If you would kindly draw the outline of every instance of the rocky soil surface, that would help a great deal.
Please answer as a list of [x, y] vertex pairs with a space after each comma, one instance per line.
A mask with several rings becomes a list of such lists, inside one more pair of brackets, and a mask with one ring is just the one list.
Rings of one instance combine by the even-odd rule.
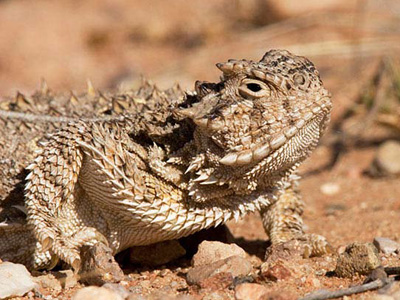
[[[117, 259], [125, 271], [120, 281], [99, 286], [84, 285], [71, 270], [54, 270], [50, 272], [28, 272], [22, 265], [0, 263], [0, 297], [14, 297], [18, 299], [216, 299], [296, 299], [316, 290], [337, 290], [362, 283], [370, 272], [379, 265], [386, 267], [400, 266], [400, 149], [400, 64], [400, 6], [398, 1], [344, 1], [340, 0], [318, 1], [273, 1], [261, 0], [235, 1], [221, 0], [211, 1], [155, 0], [150, 7], [145, 0], [31, 1], [2, 0], [0, 6], [0, 97], [14, 95], [19, 91], [29, 94], [38, 87], [41, 78], [45, 78], [50, 88], [62, 91], [82, 91], [89, 77], [97, 89], [113, 89], [120, 85], [136, 86], [143, 74], [164, 88], [178, 81], [184, 88], [192, 88], [195, 80], [215, 81], [219, 71], [213, 65], [231, 58], [257, 59], [270, 48], [283, 48], [308, 57], [316, 64], [327, 89], [333, 93], [334, 107], [330, 129], [313, 155], [301, 168], [301, 192], [306, 203], [305, 216], [306, 231], [324, 235], [334, 247], [333, 254], [319, 258], [303, 258], [284, 249], [266, 260], [264, 256], [269, 244], [258, 215], [250, 215], [236, 223], [232, 222], [222, 228], [177, 242], [168, 242], [149, 248], [136, 248], [120, 254]], [[383, 289], [350, 296], [345, 299], [400, 299], [400, 282], [395, 281]], [[201, 242], [209, 238], [215, 242]]]

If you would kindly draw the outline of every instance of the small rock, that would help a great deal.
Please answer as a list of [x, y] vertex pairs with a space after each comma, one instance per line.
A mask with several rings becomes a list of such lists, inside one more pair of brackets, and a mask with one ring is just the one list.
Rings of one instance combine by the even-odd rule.
[[289, 269], [286, 267], [284, 265], [281, 261], [278, 261], [278, 262], [270, 264], [264, 263], [261, 267], [261, 273], [263, 277], [271, 281], [277, 281], [284, 280], [291, 277], [291, 273]]
[[61, 284], [62, 288], [66, 289], [74, 287], [78, 282], [78, 276], [71, 270], [60, 270], [62, 271], [55, 272], [53, 273], [56, 278], [58, 279]]
[[82, 265], [79, 273], [81, 282], [91, 285], [102, 285], [106, 283], [112, 283], [121, 281], [124, 277], [124, 274], [118, 264], [113, 257], [111, 249], [102, 243], [99, 243], [93, 246], [86, 246], [82, 247], [81, 252]]
[[365, 244], [356, 242], [351, 244], [347, 246], [345, 252], [339, 255], [337, 261], [337, 265], [335, 271], [336, 275], [340, 277], [345, 277], [352, 278], [355, 274], [366, 275], [381, 265], [380, 259], [376, 247], [371, 243], [365, 243]]
[[181, 246], [179, 242], [175, 240], [169, 240], [171, 241], [166, 241], [147, 246], [137, 246], [130, 249], [129, 259], [131, 263], [134, 263], [151, 266], [158, 266], [163, 265], [179, 258], [185, 255], [186, 253], [185, 249]]
[[321, 193], [322, 193], [325, 195], [331, 196], [336, 194], [340, 192], [340, 187], [337, 183], [330, 182], [323, 184], [320, 188]]
[[231, 273], [223, 272], [222, 272], [210, 277], [205, 279], [200, 282], [199, 284], [202, 289], [206, 289], [214, 291], [217, 290], [221, 290], [229, 287], [233, 283], [234, 279]]
[[199, 244], [205, 240], [210, 241], [217, 241], [225, 243], [231, 243], [234, 241], [234, 237], [227, 226], [223, 224], [216, 227], [208, 228], [210, 229], [205, 229], [185, 237], [179, 239], [179, 243], [184, 247], [188, 255], [191, 257], [198, 251]]
[[123, 286], [121, 284], [113, 283], [107, 283], [102, 286], [102, 287], [106, 288], [121, 296], [121, 298], [125, 299], [126, 298], [130, 295], [129, 291]]
[[192, 265], [195, 267], [202, 265], [210, 264], [223, 259], [227, 258], [231, 256], [238, 256], [244, 258], [247, 256], [245, 251], [241, 248], [235, 244], [227, 244], [216, 241], [203, 241], [199, 246], [198, 251], [193, 257], [192, 261]]
[[266, 299], [266, 296], [268, 292], [267, 288], [260, 284], [254, 283], [245, 283], [237, 286], [235, 290], [235, 299], [240, 300], [257, 300]]
[[380, 145], [378, 149], [375, 157], [370, 167], [369, 173], [374, 176], [391, 176], [400, 175], [400, 141], [387, 141], [381, 145]]
[[16, 264], [9, 262], [4, 262], [0, 264], [0, 299], [11, 297], [22, 296], [30, 291], [38, 285], [33, 281], [31, 275], [26, 268], [26, 267], [20, 264]]
[[46, 288], [51, 289], [57, 291], [61, 291], [62, 287], [62, 286], [59, 280], [52, 274], [48, 274], [40, 276], [34, 278], [34, 281], [39, 284], [42, 288]]
[[239, 256], [232, 256], [225, 259], [215, 262], [211, 264], [203, 265], [191, 268], [187, 274], [187, 281], [191, 284], [198, 284], [205, 279], [213, 276], [219, 273], [224, 272], [231, 273], [233, 277], [240, 276], [244, 276], [249, 274], [252, 270], [252, 266], [250, 262], [243, 258]]
[[395, 252], [400, 252], [400, 244], [388, 238], [382, 237], [375, 237], [373, 241], [373, 243], [377, 248], [380, 251], [385, 254], [391, 254]]
[[72, 300], [85, 300], [89, 299], [104, 300], [123, 300], [123, 298], [118, 294], [108, 289], [103, 287], [90, 286], [81, 289], [77, 292], [75, 294], [72, 298]]

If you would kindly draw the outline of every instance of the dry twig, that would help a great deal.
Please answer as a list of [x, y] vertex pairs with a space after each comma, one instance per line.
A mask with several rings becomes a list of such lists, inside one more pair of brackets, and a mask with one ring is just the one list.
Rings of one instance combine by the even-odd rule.
[[400, 267], [388, 267], [384, 268], [380, 267], [372, 271], [363, 284], [344, 289], [334, 291], [324, 290], [319, 290], [311, 293], [298, 300], [321, 300], [338, 298], [355, 294], [362, 293], [368, 291], [379, 289], [388, 286], [396, 279], [392, 278], [388, 278], [388, 276], [393, 275], [400, 275]]
[[332, 299], [350, 295], [364, 292], [381, 288], [387, 284], [380, 279], [377, 279], [373, 281], [365, 284], [359, 285], [349, 288], [335, 291], [323, 290], [319, 290], [315, 292], [311, 293], [300, 299], [298, 300], [319, 300]]

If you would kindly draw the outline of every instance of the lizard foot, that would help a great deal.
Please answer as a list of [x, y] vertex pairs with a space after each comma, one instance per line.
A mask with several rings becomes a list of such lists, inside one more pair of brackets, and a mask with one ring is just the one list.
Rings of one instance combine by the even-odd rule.
[[43, 247], [53, 252], [65, 262], [70, 265], [75, 271], [79, 271], [82, 262], [81, 258], [80, 249], [84, 246], [93, 246], [98, 243], [102, 243], [108, 247], [108, 242], [106, 238], [99, 232], [95, 228], [87, 227], [80, 230], [74, 234], [70, 236], [59, 235], [54, 238], [48, 236], [42, 243]]
[[322, 256], [326, 254], [332, 254], [334, 251], [333, 247], [329, 244], [325, 237], [322, 236], [317, 234], [304, 234], [299, 240], [304, 242], [304, 250], [303, 257], [305, 258], [314, 257], [318, 257]]
[[93, 246], [83, 246], [80, 253], [81, 255], [81, 267], [79, 271], [80, 281], [86, 284], [93, 285], [98, 285], [100, 286], [106, 283], [113, 283], [121, 281], [124, 277], [124, 274], [119, 265], [115, 260], [111, 249], [103, 243], [100, 242]]
[[265, 260], [268, 261], [275, 261], [279, 259], [290, 260], [294, 258], [304, 258], [317, 257], [333, 253], [334, 249], [328, 242], [325, 237], [315, 234], [303, 234], [300, 236], [292, 239], [285, 242], [277, 243], [272, 244], [266, 251]]

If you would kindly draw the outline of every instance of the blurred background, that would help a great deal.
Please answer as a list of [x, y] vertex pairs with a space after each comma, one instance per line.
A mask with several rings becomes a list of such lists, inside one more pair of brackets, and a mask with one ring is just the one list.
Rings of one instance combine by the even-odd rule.
[[395, 0], [233, 0], [215, 0], [211, 1], [195, 0], [153, 0], [150, 5], [147, 0], [60, 0], [56, 1], [0, 0], [0, 96], [13, 96], [18, 91], [30, 94], [38, 86], [41, 79], [45, 78], [50, 87], [59, 91], [83, 91], [88, 78], [99, 89], [113, 88], [121, 84], [138, 84], [142, 75], [164, 88], [178, 82], [185, 88], [192, 88], [195, 80], [217, 81], [219, 73], [214, 64], [231, 58], [259, 60], [266, 51], [272, 48], [285, 48], [297, 54], [309, 57], [317, 66], [327, 87], [334, 94], [335, 106], [334, 116], [341, 114], [357, 99], [376, 73], [383, 58], [397, 59], [400, 52], [400, 2]]
[[[307, 198], [306, 222], [312, 232], [322, 233], [335, 245], [357, 240], [371, 241], [373, 237], [381, 235], [400, 241], [398, 222], [400, 218], [400, 185], [396, 177], [400, 172], [400, 66], [400, 1], [396, 0], [197, 0], [89, 0], [85, 1], [71, 0], [0, 0], [0, 97], [15, 96], [18, 91], [29, 94], [39, 87], [41, 78], [45, 78], [51, 89], [67, 93], [71, 90], [78, 92], [86, 90], [86, 80], [90, 79], [97, 89], [111, 89], [121, 86], [138, 86], [142, 75], [164, 88], [178, 82], [185, 88], [191, 89], [195, 80], [217, 81], [219, 76], [215, 63], [225, 61], [230, 58], [259, 60], [266, 51], [272, 48], [287, 49], [297, 54], [306, 56], [315, 63], [328, 90], [332, 92], [334, 104], [332, 122], [328, 133], [311, 159], [302, 167], [303, 181], [302, 189]], [[249, 230], [253, 224], [261, 227], [259, 219], [249, 217], [244, 228], [231, 226], [232, 231], [247, 238], [265, 238], [260, 230]]]
[[216, 0], [212, 1], [194, 0], [154, 0], [150, 2], [145, 0], [60, 0], [56, 1], [0, 0], [0, 95], [9, 95], [19, 90], [29, 92], [36, 89], [41, 78], [45, 78], [50, 86], [58, 90], [83, 89], [89, 77], [97, 88], [109, 88], [144, 75], [162, 86], [168, 86], [177, 81], [186, 87], [191, 88], [195, 79], [216, 80], [220, 72], [214, 67], [215, 63], [232, 58], [245, 58], [257, 60], [270, 48], [283, 48], [308, 57], [317, 64], [329, 88], [334, 89], [349, 96], [349, 84], [356, 83], [360, 86], [370, 74], [381, 57], [398, 54], [400, 49], [400, 2], [395, 0], [238, 0]]

